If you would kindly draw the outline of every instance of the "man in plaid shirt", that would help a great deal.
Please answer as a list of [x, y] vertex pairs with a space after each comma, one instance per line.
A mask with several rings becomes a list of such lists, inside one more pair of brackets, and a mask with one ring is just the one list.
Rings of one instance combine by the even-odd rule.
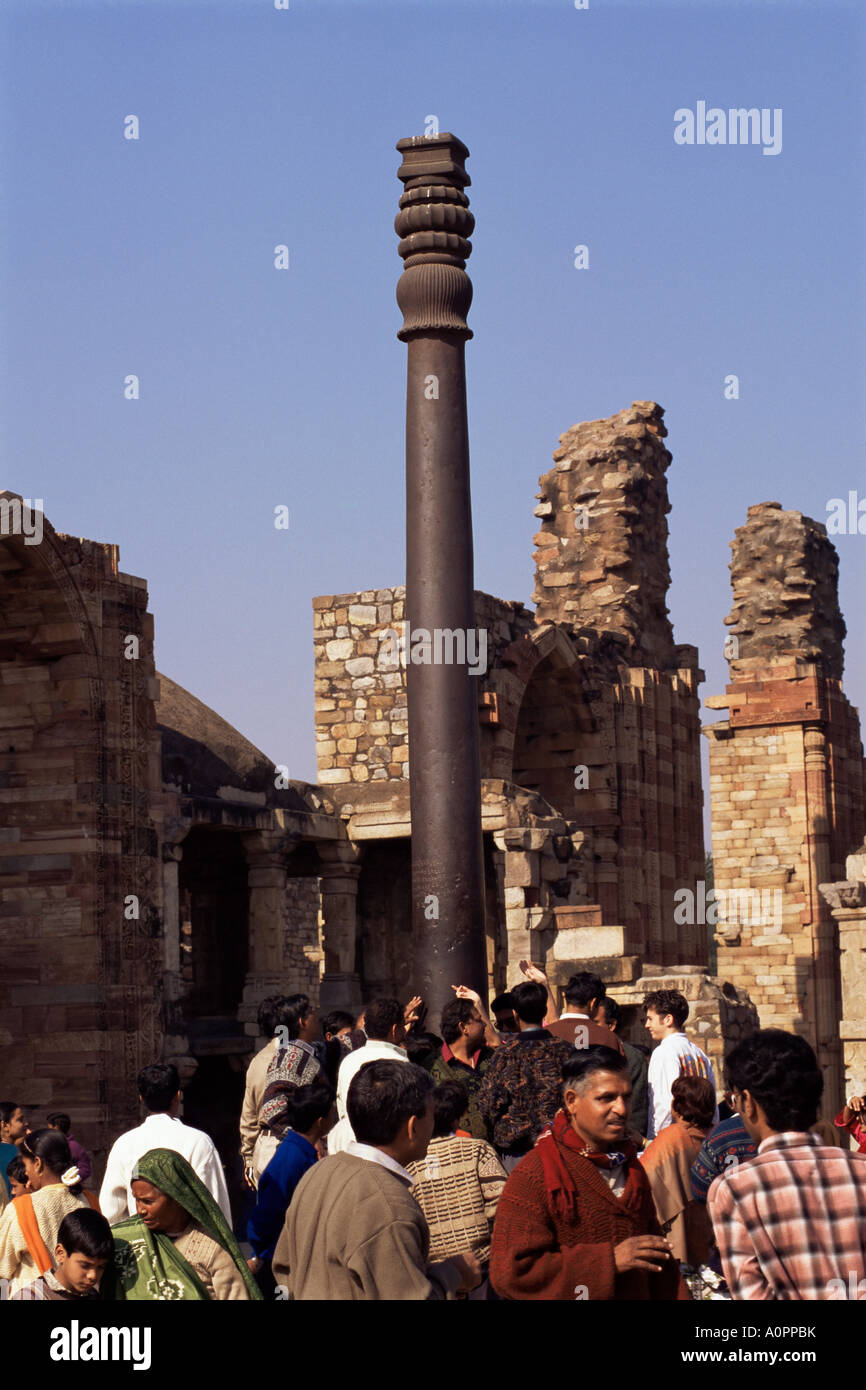
[[735, 1165], [712, 1183], [707, 1199], [726, 1279], [735, 1300], [803, 1300], [866, 1299], [866, 1156], [826, 1146], [821, 1137], [808, 1131], [816, 1119], [824, 1082], [814, 1052], [804, 1039], [773, 1028], [756, 1032], [731, 1051], [725, 1067], [733, 1105], [758, 1147], [756, 1157]]

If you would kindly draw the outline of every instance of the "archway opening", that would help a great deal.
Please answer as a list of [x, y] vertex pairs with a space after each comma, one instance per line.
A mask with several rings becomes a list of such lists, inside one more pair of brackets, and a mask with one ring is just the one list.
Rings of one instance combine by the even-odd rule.
[[518, 717], [514, 745], [512, 778], [514, 782], [541, 795], [556, 809], [570, 819], [578, 815], [581, 793], [595, 790], [591, 773], [600, 760], [594, 719], [574, 668], [554, 649], [538, 666], [526, 686]]

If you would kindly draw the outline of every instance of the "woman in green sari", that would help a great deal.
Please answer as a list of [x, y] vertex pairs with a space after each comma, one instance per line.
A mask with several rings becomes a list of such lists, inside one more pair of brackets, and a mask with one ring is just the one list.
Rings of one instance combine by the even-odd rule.
[[188, 1162], [179, 1153], [164, 1149], [153, 1149], [137, 1162], [131, 1184], [138, 1214], [111, 1227], [115, 1246], [113, 1277], [104, 1281], [104, 1296], [121, 1300], [144, 1301], [259, 1299], [263, 1297], [223, 1214]]

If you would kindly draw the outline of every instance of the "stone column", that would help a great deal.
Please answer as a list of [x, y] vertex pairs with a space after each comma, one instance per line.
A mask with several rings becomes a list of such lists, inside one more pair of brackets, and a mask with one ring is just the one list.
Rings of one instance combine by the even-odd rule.
[[822, 1061], [826, 1060], [826, 1087], [831, 1096], [841, 1090], [839, 1031], [838, 966], [834, 925], [819, 885], [830, 876], [830, 817], [828, 799], [828, 768], [825, 734], [819, 725], [811, 725], [804, 728], [804, 750], [807, 822], [806, 827], [810, 875], [809, 892], [815, 1009], [815, 1031], [818, 1054]]
[[189, 1052], [189, 1041], [184, 1023], [182, 1006], [183, 982], [181, 970], [180, 930], [179, 866], [183, 853], [183, 845], [164, 842], [162, 850], [164, 967], [163, 988], [165, 1026], [164, 1057], [177, 1066], [183, 1082], [189, 1082], [199, 1065]]
[[407, 673], [412, 839], [412, 912], [415, 986], [428, 1003], [433, 1027], [454, 983], [465, 983], [483, 994], [486, 988], [485, 900], [481, 824], [477, 681], [469, 674], [469, 644], [476, 641], [464, 341], [472, 335], [465, 321], [473, 290], [465, 269], [474, 222], [465, 193], [467, 147], [451, 134], [400, 140], [397, 146], [404, 159], [397, 175], [405, 186], [395, 224], [405, 265], [396, 294], [405, 321], [397, 336], [408, 343], [406, 445], [407, 493], [407, 556], [406, 615], [409, 626]]
[[359, 1013], [363, 1004], [361, 978], [356, 969], [357, 929], [357, 898], [360, 873], [360, 847], [350, 841], [318, 844], [318, 852], [321, 862], [321, 906], [323, 926], [324, 972], [320, 986], [320, 1009], [345, 1008], [350, 1012]]
[[841, 1021], [839, 1029], [843, 1049], [844, 1073], [840, 1088], [845, 1100], [852, 1094], [863, 1094], [866, 1087], [866, 841], [863, 846], [846, 860], [847, 879], [836, 883], [822, 883], [819, 890], [830, 907], [839, 934], [841, 989]]
[[248, 866], [248, 923], [249, 957], [240, 1013], [249, 1034], [258, 1036], [255, 1016], [258, 1003], [269, 994], [292, 993], [292, 982], [285, 969], [284, 948], [286, 925], [286, 898], [287, 860], [297, 841], [282, 833], [257, 831], [241, 836]]

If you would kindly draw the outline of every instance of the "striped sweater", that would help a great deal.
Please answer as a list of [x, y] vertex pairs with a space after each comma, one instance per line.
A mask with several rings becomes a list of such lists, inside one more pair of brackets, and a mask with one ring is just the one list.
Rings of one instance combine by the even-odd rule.
[[425, 1215], [430, 1233], [429, 1257], [434, 1263], [471, 1249], [483, 1267], [489, 1262], [491, 1233], [495, 1211], [506, 1180], [506, 1175], [493, 1148], [484, 1141], [462, 1136], [450, 1135], [432, 1139], [425, 1159], [409, 1164], [408, 1169], [415, 1181], [412, 1190]]

